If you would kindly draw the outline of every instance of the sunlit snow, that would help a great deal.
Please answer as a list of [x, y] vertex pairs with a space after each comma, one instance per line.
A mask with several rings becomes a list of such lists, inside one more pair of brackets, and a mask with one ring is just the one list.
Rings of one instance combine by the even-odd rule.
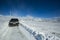
[[44, 19], [46, 18], [37, 18], [29, 16], [23, 17], [14, 17], [17, 18], [18, 18], [20, 23], [21, 24], [17, 27], [9, 27], [9, 25], [8, 25], [11, 18], [14, 18], [13, 16], [2, 16], [1, 14], [0, 19], [0, 40], [60, 40], [60, 18], [53, 18], [55, 19], [51, 18], [47, 19], [49, 18]]

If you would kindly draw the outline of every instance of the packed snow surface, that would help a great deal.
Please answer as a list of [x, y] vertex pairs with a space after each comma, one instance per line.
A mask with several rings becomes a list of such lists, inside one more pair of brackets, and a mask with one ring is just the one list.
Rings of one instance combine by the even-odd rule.
[[[6, 16], [0, 16], [0, 40], [60, 40], [60, 20], [56, 21], [57, 19], [54, 20], [50, 19], [49, 20], [40, 18], [26, 17], [20, 17]], [[19, 26], [12, 27], [8, 27], [10, 26], [8, 25], [11, 18], [18, 18], [19, 20], [19, 24], [20, 22]], [[58, 21], [59, 21], [59, 22], [58, 23]]]

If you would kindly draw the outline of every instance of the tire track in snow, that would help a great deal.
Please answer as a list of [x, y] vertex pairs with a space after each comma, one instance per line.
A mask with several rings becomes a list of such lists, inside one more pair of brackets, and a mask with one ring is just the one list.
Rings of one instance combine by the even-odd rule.
[[21, 26], [28, 32], [29, 32], [29, 34], [33, 36], [35, 39], [36, 40], [45, 40], [43, 38], [45, 37], [43, 35], [38, 33], [37, 35], [36, 32], [31, 29], [26, 27], [24, 24], [20, 23]]
[[1, 40], [9, 40], [9, 38], [11, 31], [8, 26], [8, 30], [4, 33], [4, 35]]
[[[20, 23], [19, 29], [28, 39], [29, 40], [37, 40], [31, 35], [30, 34], [24, 27], [25, 26]], [[20, 26], [21, 26], [21, 27], [20, 28]]]

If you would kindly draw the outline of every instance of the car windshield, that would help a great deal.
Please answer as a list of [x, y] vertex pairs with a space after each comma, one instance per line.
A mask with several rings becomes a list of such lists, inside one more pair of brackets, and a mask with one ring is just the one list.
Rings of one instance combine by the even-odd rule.
[[10, 22], [14, 22], [18, 21], [18, 19], [11, 19]]

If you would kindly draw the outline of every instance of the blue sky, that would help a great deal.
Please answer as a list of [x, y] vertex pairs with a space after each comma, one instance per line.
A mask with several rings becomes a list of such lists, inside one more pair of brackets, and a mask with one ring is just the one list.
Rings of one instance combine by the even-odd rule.
[[45, 18], [52, 17], [60, 17], [60, 0], [0, 0], [0, 14], [3, 15], [10, 15], [10, 11], [12, 15], [24, 16], [29, 15], [36, 17], [45, 17], [43, 18], [47, 17]]

